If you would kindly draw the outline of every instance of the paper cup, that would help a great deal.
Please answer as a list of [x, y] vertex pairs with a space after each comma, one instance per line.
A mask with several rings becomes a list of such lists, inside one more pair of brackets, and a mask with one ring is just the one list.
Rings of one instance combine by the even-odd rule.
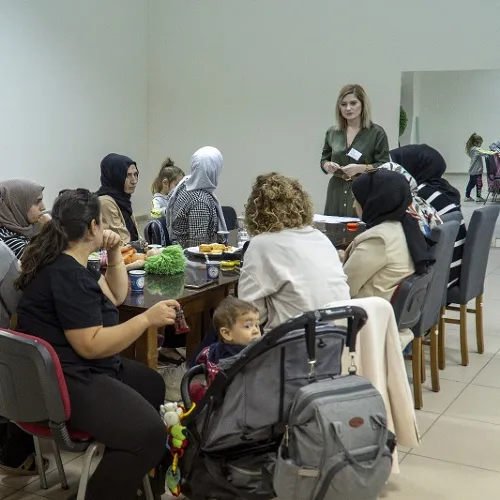
[[100, 256], [90, 256], [87, 263], [87, 268], [90, 270], [97, 271], [95, 272], [100, 272], [101, 265], [101, 261]]
[[220, 262], [210, 261], [206, 263], [206, 274], [207, 280], [216, 280], [219, 278], [220, 270]]
[[229, 236], [230, 232], [228, 231], [218, 231], [217, 234], [217, 243], [222, 244], [223, 244], [226, 246], [228, 246]]
[[130, 281], [131, 285], [131, 293], [142, 293], [144, 289], [145, 285], [145, 271], [141, 270], [133, 270], [129, 272]]

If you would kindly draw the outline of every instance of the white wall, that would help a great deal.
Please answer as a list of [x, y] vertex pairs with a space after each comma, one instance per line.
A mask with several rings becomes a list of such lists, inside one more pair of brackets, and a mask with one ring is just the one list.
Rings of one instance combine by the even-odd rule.
[[147, 156], [147, 3], [137, 0], [0, 0], [0, 178], [30, 178], [46, 185], [45, 198], [51, 204], [59, 189], [79, 186], [93, 189], [99, 187], [99, 162], [107, 152], [122, 152], [134, 158], [146, 174], [134, 203], [139, 212], [145, 212], [149, 206]]
[[403, 72], [401, 79], [401, 105], [404, 109], [407, 115], [408, 123], [405, 131], [399, 139], [400, 145], [410, 144], [412, 135], [414, 120], [414, 72]]
[[423, 0], [416, 2], [359, 0], [356, 4], [327, 0], [304, 1], [300, 0], [212, 0], [206, 3], [195, 0], [150, 0], [149, 89], [149, 137], [150, 167], [155, 169], [166, 154], [171, 155], [187, 169], [191, 153], [198, 147], [209, 144], [219, 147], [225, 156], [225, 169], [219, 193], [221, 200], [241, 210], [250, 189], [250, 183], [259, 172], [278, 170], [301, 179], [312, 194], [318, 210], [322, 210], [328, 178], [321, 173], [318, 166], [325, 129], [332, 124], [334, 104], [339, 89], [344, 83], [355, 82], [365, 85], [373, 103], [374, 120], [386, 128], [392, 147], [397, 145], [401, 71], [485, 68], [500, 68], [497, 21], [500, 17], [500, 2], [493, 0], [479, 0], [476, 8], [489, 14], [481, 18], [480, 35], [470, 36], [471, 5], [450, 0]]
[[467, 173], [469, 164], [469, 160], [464, 151], [466, 142], [474, 131], [484, 138], [483, 147], [487, 148], [492, 142], [500, 140], [500, 71], [495, 71], [461, 71], [439, 72], [424, 72], [420, 74], [421, 86], [419, 94], [420, 98], [420, 141], [429, 143], [441, 151], [447, 162], [449, 172]]

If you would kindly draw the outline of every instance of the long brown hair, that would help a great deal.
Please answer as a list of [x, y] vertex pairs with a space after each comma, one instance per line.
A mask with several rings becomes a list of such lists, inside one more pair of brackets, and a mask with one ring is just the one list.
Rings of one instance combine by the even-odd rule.
[[52, 212], [52, 220], [47, 222], [40, 233], [31, 240], [24, 252], [21, 259], [21, 273], [15, 284], [18, 289], [24, 290], [34, 278], [39, 271], [56, 260], [68, 247], [70, 242], [75, 242], [80, 240], [84, 237], [92, 222], [100, 223], [100, 201], [96, 195], [85, 189], [65, 190], [55, 201]]
[[176, 180], [177, 178], [186, 176], [183, 170], [177, 166], [176, 166], [174, 161], [169, 157], [162, 163], [159, 173], [152, 184], [151, 189], [153, 195], [162, 191], [163, 187], [163, 180], [167, 180], [169, 184]]
[[466, 148], [465, 150], [467, 154], [469, 154], [472, 148], [481, 146], [483, 142], [483, 138], [474, 132], [469, 138], [466, 144]]
[[358, 84], [348, 84], [341, 89], [339, 93], [336, 105], [336, 116], [337, 128], [340, 130], [347, 130], [347, 120], [342, 115], [340, 108], [341, 102], [347, 95], [352, 94], [360, 101], [362, 106], [361, 117], [361, 128], [368, 128], [372, 125], [371, 116], [371, 107], [369, 99], [366, 92], [362, 86]]

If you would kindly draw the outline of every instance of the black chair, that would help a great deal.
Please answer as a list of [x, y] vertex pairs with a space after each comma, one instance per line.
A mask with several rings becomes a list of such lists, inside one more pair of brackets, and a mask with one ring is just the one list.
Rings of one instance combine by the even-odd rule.
[[171, 243], [169, 237], [168, 230], [166, 224], [165, 218], [151, 220], [147, 223], [144, 229], [144, 239], [150, 244], [160, 245], [163, 247], [168, 247]]
[[238, 221], [237, 214], [234, 208], [230, 206], [222, 206], [222, 209], [227, 228], [228, 231], [238, 229]]
[[[92, 458], [102, 446], [86, 433], [70, 430], [66, 424], [71, 414], [70, 400], [64, 376], [59, 359], [51, 345], [41, 339], [9, 330], [0, 330], [0, 414], [17, 424], [22, 429], [34, 436], [37, 463], [39, 471], [41, 487], [47, 490], [47, 482], [38, 438], [46, 438], [51, 440], [62, 489], [69, 489], [60, 455], [59, 448], [74, 452], [86, 451], [80, 481], [77, 500], [84, 500], [89, 477]], [[153, 500], [153, 494], [148, 475], [142, 481], [146, 500]]]
[[[469, 226], [464, 248], [464, 252], [462, 260], [460, 280], [458, 285], [450, 288], [447, 293], [446, 310], [458, 311], [460, 315], [459, 319], [445, 318], [440, 324], [440, 352], [439, 356], [441, 369], [445, 368], [445, 323], [459, 324], [460, 328], [461, 358], [463, 367], [469, 364], [467, 330], [467, 313], [473, 313], [476, 317], [476, 326], [477, 348], [481, 355], [484, 351], [483, 314], [483, 296], [486, 271], [494, 228], [500, 211], [500, 205], [491, 205], [482, 207], [474, 211]], [[467, 308], [467, 303], [474, 298], [476, 302], [475, 309]], [[459, 304], [459, 307], [448, 305], [450, 304]]]

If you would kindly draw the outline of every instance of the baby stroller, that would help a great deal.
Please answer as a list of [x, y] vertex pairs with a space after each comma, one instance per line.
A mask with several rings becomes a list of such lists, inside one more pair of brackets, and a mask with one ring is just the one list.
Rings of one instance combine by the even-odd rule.
[[[345, 306], [306, 313], [286, 322], [252, 343], [238, 355], [221, 361], [219, 372], [202, 399], [193, 409], [189, 393], [189, 385], [195, 376], [204, 373], [205, 365], [195, 366], [186, 373], [182, 381], [181, 391], [186, 411], [192, 410], [182, 422], [186, 428], [187, 444], [178, 463], [182, 475], [181, 490], [190, 500], [204, 500], [208, 499], [227, 500], [241, 499], [264, 500], [275, 498], [273, 487], [273, 477], [278, 448], [284, 434], [292, 402], [298, 389], [308, 384], [312, 372], [316, 381], [341, 375], [341, 358], [346, 344], [354, 352], [356, 335], [367, 320], [365, 311], [358, 307]], [[325, 322], [348, 318], [347, 329]]]

